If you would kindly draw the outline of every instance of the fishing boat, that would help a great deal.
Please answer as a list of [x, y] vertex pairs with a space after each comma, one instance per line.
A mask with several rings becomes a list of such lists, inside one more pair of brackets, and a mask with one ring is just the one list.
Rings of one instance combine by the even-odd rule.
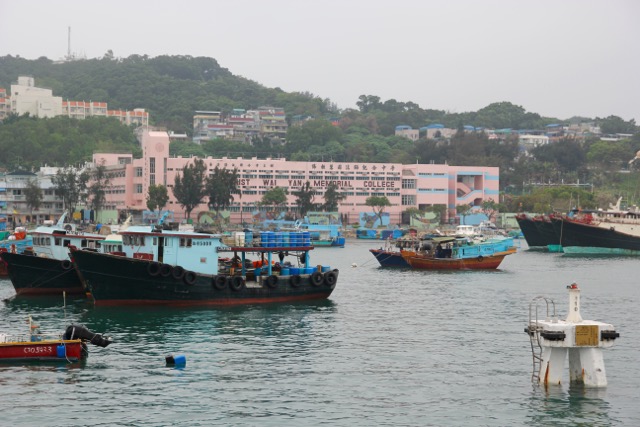
[[551, 218], [552, 224], [566, 254], [606, 254], [640, 256], [640, 211], [634, 210], [627, 211], [615, 209], [604, 211], [582, 211], [568, 215], [556, 215]]
[[[152, 226], [132, 226], [120, 232], [123, 240], [123, 255], [110, 254], [84, 250], [70, 246], [71, 257], [82, 281], [89, 291], [96, 305], [164, 305], [187, 306], [207, 305], [222, 306], [259, 303], [282, 302], [328, 298], [335, 288], [339, 271], [326, 266], [311, 266], [310, 253], [314, 248], [308, 241], [298, 240], [302, 233], [295, 233], [288, 237], [288, 246], [263, 237], [257, 247], [257, 240], [237, 246], [224, 246], [220, 235], [164, 229], [160, 224]], [[258, 257], [254, 261], [249, 256]]]
[[29, 315], [28, 322], [30, 330], [26, 333], [13, 335], [0, 333], [0, 362], [31, 361], [43, 361], [76, 362], [88, 356], [87, 343], [105, 348], [112, 343], [112, 339], [92, 332], [82, 325], [69, 325], [63, 333], [42, 333]]
[[466, 238], [444, 237], [437, 237], [422, 243], [418, 250], [402, 250], [401, 254], [405, 261], [414, 269], [435, 270], [460, 270], [483, 269], [497, 269], [505, 257], [516, 252], [512, 238], [500, 238], [492, 239], [479, 243], [475, 243]]
[[63, 214], [55, 225], [38, 227], [32, 232], [33, 248], [20, 253], [5, 251], [0, 252], [1, 259], [6, 263], [9, 276], [17, 295], [52, 295], [64, 292], [71, 295], [76, 294], [84, 294], [85, 290], [70, 259], [67, 247], [71, 245], [88, 250], [98, 250], [99, 242], [105, 239], [105, 235], [77, 230], [75, 224], [63, 222], [67, 214]]

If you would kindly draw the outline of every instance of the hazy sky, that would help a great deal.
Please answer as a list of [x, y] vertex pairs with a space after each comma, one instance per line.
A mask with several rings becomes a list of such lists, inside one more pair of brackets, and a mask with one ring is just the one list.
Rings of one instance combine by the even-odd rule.
[[359, 96], [364, 94], [418, 104], [422, 107], [456, 112], [475, 111], [493, 102], [508, 101], [540, 115], [565, 119], [575, 115], [590, 117], [616, 115], [640, 124], [640, 1], [636, 0], [393, 0], [321, 0], [170, 1], [118, 0], [102, 1], [0, 0], [0, 56], [11, 55], [32, 59], [44, 56], [55, 60], [63, 57], [68, 51], [68, 27], [71, 27], [71, 51], [92, 58], [101, 57], [110, 49], [117, 58], [133, 54], [205, 56], [215, 58], [223, 68], [269, 87], [279, 87], [286, 91], [307, 91], [334, 102], [341, 108], [354, 108]]

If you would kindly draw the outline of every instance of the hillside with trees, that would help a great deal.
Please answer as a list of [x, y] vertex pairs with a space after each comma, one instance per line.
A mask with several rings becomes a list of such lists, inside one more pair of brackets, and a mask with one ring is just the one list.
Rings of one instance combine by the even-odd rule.
[[[205, 141], [200, 145], [189, 142], [172, 142], [170, 149], [171, 155], [194, 156], [229, 156], [284, 157], [291, 160], [320, 161], [421, 163], [446, 163], [464, 166], [475, 165], [501, 167], [501, 188], [506, 195], [526, 193], [531, 184], [590, 183], [615, 195], [624, 192], [640, 195], [638, 171], [630, 169], [629, 162], [640, 149], [640, 134], [635, 122], [615, 116], [600, 118], [575, 117], [564, 119], [545, 117], [508, 102], [493, 103], [475, 112], [453, 113], [393, 99], [383, 100], [374, 95], [362, 95], [355, 101], [357, 108], [341, 111], [328, 99], [308, 93], [287, 93], [278, 88], [270, 88], [232, 73], [219, 65], [215, 59], [202, 57], [133, 55], [127, 58], [116, 58], [108, 51], [103, 58], [60, 63], [44, 58], [32, 60], [9, 56], [0, 57], [0, 87], [8, 88], [21, 75], [34, 76], [37, 86], [51, 88], [54, 94], [64, 99], [107, 102], [110, 109], [126, 109], [143, 108], [150, 112], [151, 125], [191, 135], [193, 117], [195, 110], [216, 110], [225, 114], [236, 108], [250, 109], [268, 105], [285, 108], [290, 126], [295, 116], [311, 118], [288, 128], [285, 144], [257, 138], [249, 144], [224, 140]], [[31, 168], [45, 164], [62, 166], [88, 160], [94, 151], [140, 152], [132, 130], [111, 119], [95, 118], [79, 121], [64, 118], [42, 119], [11, 116], [0, 125], [0, 169]], [[596, 135], [579, 141], [569, 138], [531, 150], [526, 156], [519, 151], [517, 135], [506, 132], [500, 139], [490, 139], [482, 130], [468, 131], [464, 127], [499, 129], [543, 129], [550, 124], [568, 125], [572, 123], [592, 123], [600, 127], [603, 133], [633, 135], [619, 141], [602, 141]], [[416, 142], [395, 135], [396, 125], [407, 125], [416, 129], [437, 123], [459, 131], [451, 138], [420, 139]]]

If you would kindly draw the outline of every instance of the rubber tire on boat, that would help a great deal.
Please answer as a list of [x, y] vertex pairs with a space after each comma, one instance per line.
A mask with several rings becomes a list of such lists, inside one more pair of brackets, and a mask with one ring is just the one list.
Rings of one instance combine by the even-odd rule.
[[329, 271], [331, 272], [327, 272], [324, 276], [324, 282], [326, 286], [331, 287], [335, 285], [337, 281], [337, 273], [333, 271]]
[[484, 258], [481, 254], [480, 256], [477, 257], [477, 261], [479, 262], [483, 262]]
[[227, 279], [226, 277], [222, 275], [217, 275], [219, 276], [214, 276], [213, 281], [213, 285], [216, 289], [221, 290], [225, 289], [225, 288], [227, 284]]
[[245, 284], [244, 279], [240, 276], [233, 276], [229, 278], [229, 284], [230, 288], [234, 291], [239, 291], [244, 288]]
[[274, 289], [277, 287], [278, 283], [278, 277], [274, 275], [271, 275], [266, 278], [265, 282], [268, 287]]
[[294, 275], [290, 277], [289, 282], [292, 287], [299, 287], [302, 281], [302, 279], [300, 275]]
[[147, 265], [147, 271], [149, 275], [154, 277], [159, 275], [160, 273], [160, 267], [161, 267], [160, 263], [156, 262], [152, 262]]
[[172, 275], [174, 279], [178, 280], [182, 280], [186, 272], [186, 271], [183, 267], [179, 266], [177, 266], [173, 268]]
[[188, 285], [194, 285], [196, 281], [197, 277], [196, 273], [195, 273], [191, 271], [185, 271], [183, 278], [184, 283]]
[[173, 271], [173, 267], [171, 265], [167, 264], [161, 264], [160, 269], [160, 275], [164, 277], [167, 277], [171, 275]]
[[61, 266], [63, 270], [68, 270], [72, 268], [72, 264], [70, 260], [65, 260], [61, 261]]
[[323, 282], [323, 276], [321, 272], [315, 271], [310, 277], [310, 281], [312, 285], [316, 286], [320, 286]]

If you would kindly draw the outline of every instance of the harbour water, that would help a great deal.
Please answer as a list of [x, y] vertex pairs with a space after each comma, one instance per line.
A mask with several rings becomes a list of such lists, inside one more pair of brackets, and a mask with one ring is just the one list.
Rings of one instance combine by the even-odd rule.
[[[81, 300], [68, 301], [64, 308], [62, 298], [17, 298], [9, 281], [0, 279], [0, 332], [25, 332], [27, 315], [32, 315], [44, 331], [62, 330], [72, 321], [113, 337], [115, 343], [104, 349], [90, 346], [91, 356], [82, 364], [0, 364], [0, 391], [1, 425], [24, 426], [307, 426], [636, 426], [640, 425], [640, 327], [640, 258], [580, 257], [523, 250], [506, 258], [498, 271], [438, 272], [380, 269], [368, 250], [381, 242], [349, 240], [345, 248], [321, 248], [312, 252], [312, 264], [325, 264], [340, 269], [339, 283], [329, 300], [320, 302], [253, 306], [220, 309], [100, 308]], [[561, 317], [566, 317], [568, 302], [567, 285], [576, 282], [582, 290], [582, 318], [612, 323], [621, 336], [612, 348], [603, 351], [609, 387], [597, 390], [568, 385], [568, 367], [563, 385], [546, 389], [531, 385], [532, 355], [525, 329], [530, 301], [540, 294], [554, 299]], [[186, 356], [185, 367], [167, 367], [164, 356], [170, 354]]]

